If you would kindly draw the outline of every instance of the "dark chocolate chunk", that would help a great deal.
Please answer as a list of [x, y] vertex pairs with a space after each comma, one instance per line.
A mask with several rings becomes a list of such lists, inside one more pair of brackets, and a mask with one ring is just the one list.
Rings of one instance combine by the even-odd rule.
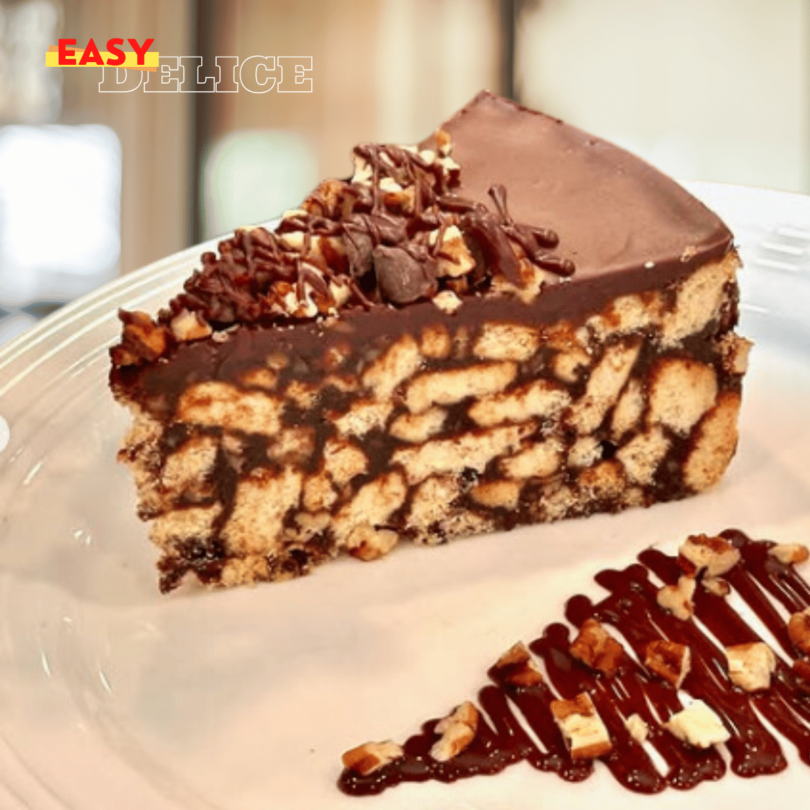
[[392, 303], [401, 305], [412, 303], [422, 298], [428, 297], [436, 291], [436, 279], [429, 262], [423, 263], [418, 261], [405, 250], [398, 247], [389, 247], [380, 245], [374, 248], [373, 255], [374, 267], [376, 272], [378, 288], [384, 299]]
[[362, 279], [373, 267], [373, 259], [372, 255], [373, 247], [372, 239], [369, 233], [358, 229], [347, 228], [345, 235], [345, 249], [351, 276], [356, 279]]

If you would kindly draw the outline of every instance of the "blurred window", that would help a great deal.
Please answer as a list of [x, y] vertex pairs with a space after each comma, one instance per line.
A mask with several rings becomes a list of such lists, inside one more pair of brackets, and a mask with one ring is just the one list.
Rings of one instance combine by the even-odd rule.
[[106, 126], [56, 125], [62, 105], [62, 70], [45, 67], [44, 53], [59, 40], [63, 3], [52, 0], [0, 0], [0, 343], [6, 341], [64, 303], [87, 292], [117, 275], [120, 249], [121, 145], [115, 133]]
[[810, 151], [808, 147], [810, 112], [808, 57], [810, 50], [810, 6], [806, 0], [711, 0], [679, 0], [613, 0], [609, 3], [580, 0], [538, 3], [525, 1], [517, 37], [517, 72], [523, 102], [615, 142], [637, 153], [676, 178], [754, 185], [800, 192], [810, 192]]
[[82, 280], [70, 277], [110, 276], [115, 272], [119, 256], [121, 157], [119, 140], [108, 127], [47, 125], [42, 127], [10, 126], [0, 128], [0, 299], [5, 300], [46, 296], [51, 299], [70, 297], [86, 285]]
[[0, 123], [45, 123], [55, 121], [61, 107], [62, 93], [62, 71], [46, 67], [44, 55], [50, 45], [57, 45], [63, 4], [51, 0], [0, 0]]
[[297, 207], [318, 182], [317, 157], [305, 139], [296, 133], [279, 130], [243, 130], [230, 133], [215, 143], [205, 159], [203, 174], [204, 227], [206, 239], [230, 232], [238, 227], [262, 223], [279, 216], [287, 209]]

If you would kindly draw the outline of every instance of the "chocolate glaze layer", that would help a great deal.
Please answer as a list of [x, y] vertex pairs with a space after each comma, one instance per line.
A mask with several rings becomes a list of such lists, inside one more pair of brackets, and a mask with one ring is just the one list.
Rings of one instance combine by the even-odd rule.
[[[423, 306], [441, 289], [454, 290], [468, 304], [477, 299], [496, 299], [498, 309], [518, 309], [541, 324], [597, 311], [617, 295], [664, 288], [708, 261], [721, 258], [732, 248], [732, 236], [721, 220], [675, 182], [630, 153], [568, 125], [484, 91], [437, 130], [451, 135], [452, 157], [461, 167], [445, 174], [400, 147], [369, 145], [355, 150], [373, 162], [375, 179], [385, 164], [405, 183], [412, 182], [416, 201], [410, 213], [388, 208], [380, 189], [336, 180], [350, 203], [330, 204], [318, 190], [303, 203], [309, 213], [283, 221], [276, 232], [242, 231], [220, 244], [220, 255], [205, 253], [202, 267], [187, 280], [185, 292], [175, 298], [153, 323], [157, 346], [145, 349], [125, 328], [122, 344], [111, 350], [114, 368], [171, 357], [177, 345], [168, 323], [185, 309], [197, 313], [216, 330], [257, 326], [276, 334], [292, 325], [318, 324], [335, 308], [329, 281], [350, 291], [337, 317], [353, 319], [368, 310], [379, 320]], [[454, 212], [465, 242], [476, 258], [476, 269], [461, 279], [435, 279], [436, 251], [426, 243], [429, 228], [443, 232]], [[319, 259], [280, 250], [279, 233], [302, 228], [306, 244], [319, 235], [340, 237], [346, 245], [343, 255], [329, 247]], [[523, 282], [513, 245], [546, 274], [541, 293], [533, 300], [491, 286], [496, 277], [520, 288]], [[286, 315], [282, 299], [291, 289], [304, 309]], [[305, 284], [310, 284], [314, 309], [305, 307]], [[441, 151], [436, 134], [421, 144]]]
[[[603, 570], [595, 578], [609, 593], [597, 603], [579, 594], [568, 601], [565, 616], [575, 627], [592, 617], [619, 632], [636, 656], [626, 656], [614, 675], [591, 669], [570, 655], [570, 631], [564, 624], [552, 624], [528, 646], [545, 665], [548, 681], [536, 686], [514, 686], [501, 679], [494, 667], [489, 673], [495, 684], [482, 688], [477, 701], [488, 717], [479, 719], [479, 733], [468, 748], [445, 764], [432, 759], [428, 752], [438, 737], [434, 730], [437, 721], [430, 721], [404, 744], [405, 755], [366, 777], [345, 769], [337, 782], [342, 791], [355, 795], [374, 794], [399, 783], [432, 780], [448, 782], [473, 775], [498, 773], [512, 763], [524, 760], [540, 771], [553, 771], [566, 781], [581, 781], [594, 771], [593, 761], [573, 760], [551, 715], [550, 703], [558, 695], [567, 700], [582, 692], [589, 693], [612, 738], [613, 751], [601, 760], [621, 786], [638, 793], [657, 793], [669, 787], [688, 789], [723, 776], [728, 766], [717, 748], [698, 749], [676, 738], [659, 724], [682, 707], [677, 689], [640, 666], [648, 642], [663, 638], [690, 647], [693, 664], [681, 688], [711, 706], [731, 734], [727, 747], [732, 772], [744, 778], [780, 772], [788, 765], [778, 739], [760, 716], [796, 749], [801, 760], [810, 765], [810, 687], [805, 677], [806, 661], [787, 635], [785, 621], [776, 606], [792, 614], [810, 607], [810, 586], [790, 564], [784, 564], [768, 553], [774, 542], [752, 540], [736, 529], [721, 534], [741, 551], [741, 561], [724, 577], [781, 648], [770, 689], [749, 694], [731, 683], [722, 646], [730, 646], [763, 640], [727, 599], [699, 585], [694, 596], [695, 620], [681, 621], [658, 606], [651, 574], [666, 584], [674, 584], [682, 574], [677, 558], [651, 548], [639, 555], [639, 562], [623, 570]], [[648, 741], [666, 765], [659, 771], [645, 749], [631, 738], [623, 720], [636, 713], [650, 726]], [[542, 746], [538, 747], [526, 730], [528, 726]]]
[[720, 219], [670, 178], [632, 154], [570, 125], [487, 92], [480, 92], [475, 99], [441, 126], [453, 140], [453, 156], [462, 168], [457, 195], [486, 203], [490, 185], [501, 182], [508, 188], [510, 213], [518, 221], [542, 224], [554, 230], [577, 269], [572, 284], [579, 285], [599, 276], [618, 290], [630, 281], [620, 277], [628, 274], [635, 289], [638, 275], [656, 278], [678, 272], [682, 265], [692, 266], [723, 255], [729, 248], [733, 237]]

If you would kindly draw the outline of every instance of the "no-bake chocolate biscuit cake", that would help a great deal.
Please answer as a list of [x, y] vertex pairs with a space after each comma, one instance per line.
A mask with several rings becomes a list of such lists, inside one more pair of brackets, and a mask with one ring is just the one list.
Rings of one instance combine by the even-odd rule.
[[207, 584], [228, 585], [296, 576], [345, 551], [364, 560], [383, 556], [402, 540], [431, 545], [455, 537], [683, 498], [717, 484], [733, 454], [748, 343], [736, 335], [739, 261], [727, 226], [677, 184], [634, 156], [578, 129], [488, 93], [482, 93], [417, 147], [365, 144], [354, 149], [352, 178], [326, 181], [273, 229], [242, 229], [208, 253], [180, 293], [154, 319], [143, 312], [122, 312], [123, 334], [112, 353], [111, 390], [135, 418], [120, 455], [134, 473], [140, 510], [160, 551], [161, 589], [171, 590], [190, 572]]

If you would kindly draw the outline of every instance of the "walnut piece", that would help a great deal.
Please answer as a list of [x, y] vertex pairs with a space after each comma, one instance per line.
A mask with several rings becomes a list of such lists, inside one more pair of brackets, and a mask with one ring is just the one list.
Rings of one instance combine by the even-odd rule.
[[689, 536], [679, 549], [679, 563], [687, 575], [696, 576], [699, 571], [704, 570], [709, 577], [716, 577], [724, 574], [731, 570], [741, 559], [740, 551], [728, 541], [721, 537], [701, 534]]
[[568, 746], [572, 759], [591, 759], [608, 754], [613, 748], [608, 731], [598, 713], [589, 694], [584, 692], [579, 694], [573, 699], [552, 701], [550, 706], [553, 717]]
[[651, 671], [669, 683], [677, 689], [681, 686], [691, 667], [691, 651], [687, 646], [667, 640], [655, 640], [646, 645], [644, 665]]
[[401, 746], [391, 741], [368, 742], [345, 752], [342, 756], [342, 761], [345, 768], [363, 776], [367, 776], [379, 770], [393, 761], [402, 757], [404, 752]]
[[183, 309], [170, 321], [170, 328], [175, 338], [180, 342], [184, 342], [196, 340], [204, 338], [212, 334], [212, 327], [202, 317], [199, 312], [191, 312], [187, 309]]
[[691, 705], [679, 712], [672, 715], [667, 722], [663, 723], [663, 727], [679, 739], [701, 749], [705, 749], [717, 744], [726, 742], [731, 736], [718, 715], [705, 703], [701, 700], [695, 700]]
[[771, 676], [775, 669], [777, 661], [775, 655], [769, 646], [763, 642], [755, 642], [730, 646], [725, 649], [728, 666], [729, 676], [733, 683], [746, 691], [751, 692], [770, 688], [771, 682]]
[[625, 653], [620, 643], [614, 639], [596, 619], [588, 618], [582, 625], [569, 650], [572, 656], [588, 666], [609, 675], [613, 675], [618, 669]]
[[475, 268], [475, 260], [466, 245], [462, 233], [456, 225], [449, 225], [443, 233], [439, 230], [431, 232], [429, 239], [431, 244], [435, 245], [438, 238], [441, 237], [441, 241], [438, 245], [438, 258], [436, 270], [437, 276], [442, 277], [448, 276], [454, 278], [461, 277]]
[[434, 731], [442, 736], [430, 748], [430, 757], [439, 762], [446, 762], [458, 755], [468, 747], [476, 735], [479, 717], [479, 713], [475, 706], [468, 701], [459, 706], [451, 713], [437, 723]]
[[807, 561], [810, 556], [810, 551], [806, 545], [795, 543], [797, 544], [776, 544], [768, 550], [768, 554], [772, 556], [785, 565], [798, 564]]
[[788, 622], [787, 629], [790, 640], [802, 653], [810, 654], [810, 607], [803, 611], [795, 613], [791, 616]]
[[150, 362], [161, 356], [165, 351], [169, 342], [170, 334], [167, 328], [161, 325], [154, 323], [148, 314], [140, 311], [134, 311], [130, 312], [121, 310], [118, 315], [123, 324], [121, 343], [111, 350], [113, 363], [118, 366], [135, 365], [145, 361]]
[[643, 743], [648, 738], [650, 729], [645, 720], [639, 715], [634, 713], [625, 720], [624, 724], [631, 737], [638, 743]]
[[730, 593], [731, 587], [727, 581], [719, 577], [704, 576], [701, 580], [701, 583], [708, 592], [720, 597], [725, 597]]
[[677, 618], [685, 621], [691, 618], [694, 613], [693, 597], [696, 585], [695, 579], [691, 577], [681, 576], [676, 585], [667, 585], [658, 590], [657, 602], [663, 609], [668, 610]]
[[492, 669], [497, 678], [510, 685], [518, 687], [529, 687], [538, 685], [543, 682], [543, 677], [532, 658], [528, 649], [522, 642], [518, 642], [500, 657]]
[[461, 307], [462, 303], [461, 299], [451, 290], [444, 290], [435, 295], [432, 300], [435, 305], [441, 310], [447, 314], [453, 314]]

